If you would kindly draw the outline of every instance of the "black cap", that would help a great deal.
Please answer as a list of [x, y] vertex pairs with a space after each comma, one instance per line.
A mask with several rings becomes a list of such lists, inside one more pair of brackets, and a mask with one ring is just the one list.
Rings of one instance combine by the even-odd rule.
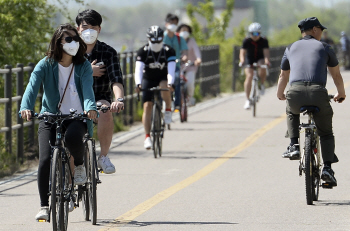
[[304, 19], [299, 22], [298, 25], [298, 26], [300, 29], [302, 31], [312, 28], [316, 26], [316, 27], [319, 26], [322, 30], [327, 29], [327, 28], [322, 25], [321, 24], [317, 18], [315, 17], [311, 17]]

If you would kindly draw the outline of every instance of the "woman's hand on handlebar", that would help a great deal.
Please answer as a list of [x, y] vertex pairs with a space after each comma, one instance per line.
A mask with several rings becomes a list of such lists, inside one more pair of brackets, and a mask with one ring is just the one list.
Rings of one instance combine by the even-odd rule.
[[26, 121], [31, 121], [32, 115], [32, 111], [28, 110], [25, 110], [21, 111], [21, 116], [22, 118], [28, 120]]
[[89, 110], [87, 114], [89, 119], [96, 119], [97, 117], [97, 111], [93, 110], [90, 110], [90, 112]]

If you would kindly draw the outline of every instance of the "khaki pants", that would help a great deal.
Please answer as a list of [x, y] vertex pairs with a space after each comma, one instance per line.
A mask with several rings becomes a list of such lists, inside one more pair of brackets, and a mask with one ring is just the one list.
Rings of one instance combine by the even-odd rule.
[[321, 110], [313, 115], [314, 119], [320, 139], [323, 162], [331, 162], [333, 163], [338, 162], [338, 159], [334, 152], [335, 148], [335, 144], [332, 127], [332, 123], [333, 111], [330, 102], [327, 89], [320, 85], [313, 84], [307, 83], [300, 85], [301, 82], [293, 83], [289, 89], [286, 94], [287, 102], [286, 110], [288, 131], [290, 138], [299, 138], [300, 110], [301, 106], [316, 106]]

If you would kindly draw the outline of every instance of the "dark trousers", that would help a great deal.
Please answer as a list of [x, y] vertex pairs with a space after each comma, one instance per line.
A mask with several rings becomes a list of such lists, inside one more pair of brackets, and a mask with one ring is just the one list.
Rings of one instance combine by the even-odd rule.
[[[49, 144], [55, 145], [56, 135], [56, 126], [40, 121], [39, 126], [38, 132], [39, 148], [39, 156], [38, 179], [38, 186], [41, 206], [49, 206], [48, 199], [50, 170], [51, 156], [51, 145]], [[81, 121], [69, 120], [64, 122], [64, 128], [62, 133], [65, 133], [65, 144], [71, 154], [74, 158], [74, 162], [75, 166], [83, 164], [84, 146], [83, 142], [83, 138], [88, 129], [85, 122]]]
[[327, 89], [322, 86], [318, 85], [298, 85], [293, 83], [289, 89], [286, 94], [287, 102], [286, 112], [287, 116], [287, 121], [288, 131], [290, 138], [299, 138], [300, 110], [301, 106], [316, 106], [321, 110], [313, 115], [314, 119], [317, 129], [318, 134], [320, 137], [322, 156], [324, 162], [329, 162], [333, 163], [338, 162], [338, 159], [334, 152], [335, 148], [335, 142], [333, 134], [332, 126], [332, 122], [333, 112], [330, 102]]

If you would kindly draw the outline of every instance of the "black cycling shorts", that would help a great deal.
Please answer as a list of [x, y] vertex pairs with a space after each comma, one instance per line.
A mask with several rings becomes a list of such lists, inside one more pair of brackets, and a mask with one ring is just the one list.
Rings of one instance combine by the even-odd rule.
[[[150, 88], [159, 86], [160, 82], [163, 81], [167, 81], [167, 76], [163, 77], [165, 78], [159, 78], [155, 80], [152, 80], [145, 78], [142, 79], [141, 88], [144, 89], [148, 89]], [[143, 91], [142, 94], [142, 102], [144, 103], [148, 101], [152, 101], [153, 99], [153, 92], [149, 91]]]

